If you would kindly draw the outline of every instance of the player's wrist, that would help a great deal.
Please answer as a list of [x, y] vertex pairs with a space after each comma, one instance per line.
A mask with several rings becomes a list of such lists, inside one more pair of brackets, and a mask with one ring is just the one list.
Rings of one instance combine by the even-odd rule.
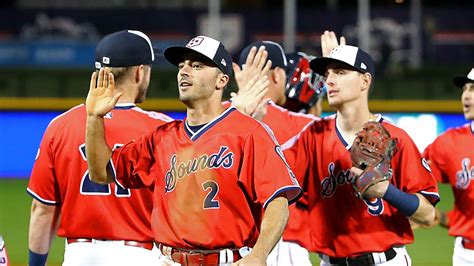
[[400, 211], [404, 216], [408, 217], [412, 216], [418, 208], [420, 203], [420, 199], [416, 195], [407, 193], [397, 188], [393, 185], [389, 184], [383, 198], [385, 200]]
[[48, 255], [48, 253], [44, 254], [40, 254], [29, 250], [29, 266], [44, 266], [46, 263]]

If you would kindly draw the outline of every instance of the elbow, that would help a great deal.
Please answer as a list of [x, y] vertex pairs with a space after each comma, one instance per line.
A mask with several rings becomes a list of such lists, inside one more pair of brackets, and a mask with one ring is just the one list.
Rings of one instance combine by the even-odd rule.
[[103, 174], [95, 172], [90, 171], [89, 174], [89, 179], [93, 182], [97, 183], [98, 184], [107, 184], [111, 183], [111, 180], [109, 179], [107, 174]]
[[435, 209], [434, 207], [430, 205], [430, 207], [425, 219], [425, 224], [430, 227], [435, 225], [436, 223], [436, 214]]
[[427, 204], [423, 211], [421, 211], [418, 215], [414, 214], [412, 218], [418, 223], [423, 226], [427, 227], [431, 227], [435, 225], [436, 225], [436, 213], [435, 208], [431, 204]]

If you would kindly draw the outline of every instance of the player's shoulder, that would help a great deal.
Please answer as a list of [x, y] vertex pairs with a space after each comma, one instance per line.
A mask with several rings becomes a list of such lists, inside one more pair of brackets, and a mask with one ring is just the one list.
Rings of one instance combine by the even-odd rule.
[[78, 123], [81, 118], [85, 119], [86, 115], [86, 113], [85, 104], [80, 104], [76, 106], [75, 106], [68, 110], [58, 115], [51, 120], [48, 125], [48, 129], [52, 129], [58, 127], [62, 125], [71, 123], [75, 124]]
[[280, 106], [273, 102], [274, 101], [269, 101], [268, 106], [268, 112], [273, 113], [285, 115], [293, 119], [310, 122], [310, 121], [319, 119], [319, 118], [313, 115], [309, 114], [294, 112]]
[[326, 132], [331, 131], [335, 131], [336, 129], [336, 114], [332, 114], [321, 118], [317, 117], [308, 123], [307, 126], [303, 129], [310, 129], [311, 131]]
[[159, 120], [165, 122], [169, 122], [173, 121], [173, 118], [172, 118], [167, 115], [166, 114], [154, 111], [151, 111], [145, 110], [137, 106], [134, 107], [130, 109], [133, 110], [133, 111], [150, 119], [155, 120]]
[[408, 133], [405, 130], [398, 126], [391, 120], [390, 119], [379, 114], [375, 115], [377, 116], [376, 121], [380, 122], [388, 131], [392, 137], [409, 137]]
[[470, 122], [472, 123], [468, 123], [458, 126], [449, 128], [444, 132], [437, 137], [434, 142], [446, 142], [453, 141], [455, 142], [458, 137], [469, 136], [473, 136], [474, 138], [474, 122]]
[[455, 127], [449, 128], [442, 134], [439, 136], [450, 135], [458, 135], [473, 134], [474, 137], [474, 122], [469, 122], [471, 123], [466, 123], [466, 124]]
[[395, 124], [389, 119], [380, 115], [377, 116], [380, 117], [379, 123], [380, 121], [385, 128], [386, 128], [389, 133], [391, 137], [397, 139], [398, 145], [403, 146], [408, 145], [417, 146], [412, 138], [404, 129], [400, 127]]
[[254, 134], [258, 132], [272, 132], [266, 124], [262, 122], [257, 120], [252, 117], [242, 113], [234, 107], [230, 107], [223, 112], [229, 114], [224, 116], [226, 117], [221, 124], [221, 126], [228, 129], [224, 131], [232, 132], [233, 134], [242, 136]]

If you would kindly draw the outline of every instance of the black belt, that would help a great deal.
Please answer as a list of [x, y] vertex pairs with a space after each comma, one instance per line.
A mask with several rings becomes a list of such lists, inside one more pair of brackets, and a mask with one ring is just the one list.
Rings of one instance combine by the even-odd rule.
[[[328, 257], [331, 264], [339, 265], [342, 266], [342, 265], [349, 266], [365, 266], [374, 265], [375, 261], [372, 253], [367, 253], [354, 257], [338, 258], [332, 257]], [[386, 259], [386, 261], [390, 261], [392, 259], [396, 256], [396, 252], [392, 247], [384, 252]]]

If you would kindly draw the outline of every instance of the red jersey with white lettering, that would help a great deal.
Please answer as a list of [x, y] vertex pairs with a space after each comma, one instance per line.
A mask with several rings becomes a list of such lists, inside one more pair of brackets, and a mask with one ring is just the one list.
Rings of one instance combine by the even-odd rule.
[[426, 159], [430, 162], [430, 166], [436, 179], [440, 182], [445, 183], [449, 183], [452, 187], [455, 200], [454, 204], [454, 208], [450, 216], [450, 221], [449, 234], [453, 236], [461, 236], [470, 239], [474, 239], [474, 121], [462, 126], [450, 129], [435, 139], [433, 143], [426, 148], [423, 154]]
[[[278, 143], [282, 144], [288, 141], [292, 137], [299, 133], [303, 128], [311, 122], [319, 118], [312, 115], [293, 112], [281, 107], [270, 101], [267, 107], [267, 113], [263, 120], [273, 131]], [[307, 197], [302, 197], [294, 204], [289, 206], [289, 219], [283, 235], [283, 240], [297, 243], [305, 248], [309, 248], [310, 242], [310, 234], [307, 204], [304, 199]]]
[[[376, 199], [372, 201], [364, 201], [356, 198], [352, 184], [354, 177], [350, 170], [352, 164], [349, 151], [351, 144], [336, 125], [336, 114], [311, 123], [299, 134], [282, 145], [289, 164], [293, 170], [304, 191], [308, 193], [309, 217], [311, 228], [311, 251], [325, 254], [334, 257], [348, 257], [367, 252], [382, 252], [396, 245], [407, 244], [413, 242], [413, 235], [408, 219], [395, 208], [382, 199]], [[434, 204], [439, 200], [436, 182], [431, 173], [427, 164], [422, 158], [416, 146], [406, 132], [378, 116], [377, 121], [382, 122], [393, 137], [398, 139], [397, 150], [391, 161], [393, 175], [390, 181], [394, 186], [408, 193], [420, 193]]]
[[[49, 205], [56, 205], [61, 208], [61, 218], [57, 236], [72, 238], [88, 238], [117, 240], [153, 241], [150, 222], [153, 205], [153, 192], [149, 189], [131, 190], [122, 188], [114, 184], [106, 185], [97, 184], [89, 180], [85, 149], [85, 138], [86, 114], [85, 105], [81, 104], [60, 115], [51, 121], [44, 134], [32, 172], [27, 190], [29, 194], [42, 203]], [[104, 117], [105, 131], [109, 147], [115, 147], [125, 144], [134, 139], [173, 119], [163, 114], [145, 111], [132, 104], [119, 104]]]
[[117, 172], [117, 181], [125, 187], [145, 187], [154, 184], [155, 204], [152, 216], [152, 227], [156, 241], [168, 246], [190, 249], [209, 249], [236, 248], [254, 245], [258, 237], [264, 208], [281, 192], [285, 192], [290, 202], [296, 199], [302, 191], [286, 163], [281, 149], [266, 126], [231, 107], [195, 132], [185, 121], [174, 121], [158, 128], [141, 139], [126, 145], [113, 153], [114, 166]]

